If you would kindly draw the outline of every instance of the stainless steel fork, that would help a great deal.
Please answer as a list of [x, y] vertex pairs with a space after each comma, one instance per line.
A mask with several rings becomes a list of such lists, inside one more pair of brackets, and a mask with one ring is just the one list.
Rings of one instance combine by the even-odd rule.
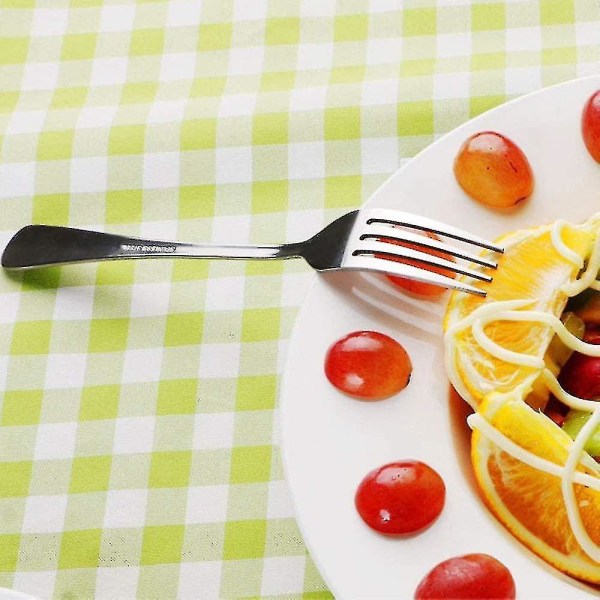
[[[438, 267], [488, 283], [492, 279], [483, 269], [496, 269], [496, 262], [482, 255], [476, 255], [434, 238], [411, 231], [429, 232], [499, 253], [504, 252], [502, 248], [467, 232], [431, 219], [412, 214], [386, 209], [367, 209], [348, 213], [335, 220], [314, 236], [303, 242], [262, 246], [197, 244], [140, 239], [93, 231], [45, 225], [29, 225], [18, 231], [5, 248], [1, 262], [4, 269], [24, 269], [84, 262], [124, 259], [155, 258], [279, 259], [303, 257], [316, 271], [347, 270], [360, 270], [382, 272], [475, 294], [485, 297], [485, 291], [465, 281], [427, 270], [427, 267]], [[479, 265], [474, 270], [463, 264], [431, 254], [426, 250], [433, 250]]]

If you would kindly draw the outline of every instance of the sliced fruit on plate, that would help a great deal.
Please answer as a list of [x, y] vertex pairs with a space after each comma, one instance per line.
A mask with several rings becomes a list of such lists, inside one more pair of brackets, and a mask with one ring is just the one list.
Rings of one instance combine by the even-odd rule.
[[[507, 252], [500, 259], [497, 273], [485, 299], [455, 293], [451, 297], [445, 318], [447, 370], [456, 390], [478, 411], [468, 418], [473, 431], [471, 459], [482, 495], [493, 513], [527, 547], [564, 572], [590, 582], [600, 583], [600, 466], [586, 451], [600, 420], [600, 403], [590, 395], [576, 396], [573, 388], [561, 387], [561, 370], [574, 350], [590, 357], [600, 357], [600, 348], [589, 335], [580, 316], [564, 311], [569, 299], [576, 305], [590, 288], [598, 289], [597, 275], [600, 269], [600, 216], [596, 215], [579, 226], [560, 221], [544, 226], [512, 233], [502, 239]], [[585, 411], [584, 422], [572, 431], [560, 427], [552, 418], [553, 410], [543, 413], [550, 391], [563, 407]]]
[[[535, 411], [521, 400], [505, 401], [493, 396], [483, 402], [478, 412], [468, 418], [473, 431], [471, 456], [477, 480], [485, 502], [498, 519], [521, 541], [534, 552], [565, 573], [593, 583], [600, 583], [600, 549], [600, 472], [595, 462], [585, 453], [574, 463], [575, 473], [569, 475], [565, 468], [575, 442], [545, 415]], [[568, 481], [573, 476], [576, 483]]]
[[[486, 298], [460, 293], [452, 293], [445, 316], [447, 372], [452, 383], [462, 397], [476, 408], [489, 393], [512, 394], [517, 391], [523, 399], [530, 392], [546, 366], [544, 358], [555, 332], [552, 325], [542, 319], [526, 317], [531, 314], [560, 318], [574, 286], [588, 286], [596, 275], [586, 272], [584, 281], [578, 279], [585, 263], [593, 252], [595, 261], [600, 251], [595, 242], [600, 225], [600, 216], [596, 216], [580, 226], [559, 222], [506, 235], [498, 241], [505, 249], [505, 254], [499, 257], [497, 270], [491, 283], [478, 283], [488, 293]], [[499, 318], [506, 312], [524, 311], [521, 318]]]
[[[573, 354], [572, 348], [563, 342], [556, 334], [552, 339], [544, 356], [545, 367], [557, 378], [561, 370], [569, 360]], [[533, 408], [543, 410], [547, 413], [548, 404], [550, 399], [550, 392], [546, 380], [542, 377], [535, 380], [533, 384], [531, 392], [525, 398], [526, 402]], [[571, 312], [566, 312], [561, 316], [561, 320], [567, 331], [579, 339], [583, 338], [585, 334], [585, 322]]]

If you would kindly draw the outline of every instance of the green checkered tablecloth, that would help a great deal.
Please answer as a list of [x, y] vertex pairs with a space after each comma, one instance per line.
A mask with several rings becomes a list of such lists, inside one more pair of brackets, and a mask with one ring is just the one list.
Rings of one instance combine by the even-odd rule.
[[[273, 242], [303, 238], [340, 213], [360, 205], [400, 164], [441, 134], [494, 105], [546, 85], [600, 71], [600, 4], [591, 0], [512, 0], [508, 2], [315, 0], [297, 1], [259, 0], [180, 0], [131, 3], [123, 0], [0, 0], [0, 242], [3, 247], [17, 229], [31, 222], [86, 227], [148, 237], [197, 241]], [[277, 388], [295, 315], [312, 275], [304, 264], [180, 261], [164, 260], [81, 265], [0, 277], [0, 585], [47, 598], [324, 598], [331, 597], [304, 546], [290, 507], [278, 449]]]

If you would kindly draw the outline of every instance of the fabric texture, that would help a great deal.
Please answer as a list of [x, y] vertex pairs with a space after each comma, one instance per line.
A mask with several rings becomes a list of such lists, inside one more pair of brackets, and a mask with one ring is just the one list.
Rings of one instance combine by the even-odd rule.
[[[455, 126], [504, 101], [547, 85], [599, 72], [600, 4], [584, 0], [481, 2], [447, 1], [362, 1], [173, 0], [169, 2], [0, 0], [0, 246], [4, 246], [17, 229], [30, 223], [61, 224], [152, 238], [241, 243], [271, 243], [306, 238], [342, 212], [358, 207], [406, 159]], [[171, 261], [163, 260], [79, 265], [0, 276], [0, 585], [47, 598], [327, 598], [331, 596], [305, 549], [283, 479], [277, 426], [278, 386], [295, 317], [313, 274], [300, 262]]]

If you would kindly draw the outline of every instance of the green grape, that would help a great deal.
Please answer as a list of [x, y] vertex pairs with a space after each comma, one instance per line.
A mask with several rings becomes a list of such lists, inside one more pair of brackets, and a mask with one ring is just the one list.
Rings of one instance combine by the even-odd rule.
[[[586, 423], [590, 417], [590, 413], [585, 411], [570, 410], [562, 427], [565, 432], [572, 438], [574, 439]], [[599, 425], [589, 438], [584, 448], [591, 456], [600, 456], [600, 427]]]

